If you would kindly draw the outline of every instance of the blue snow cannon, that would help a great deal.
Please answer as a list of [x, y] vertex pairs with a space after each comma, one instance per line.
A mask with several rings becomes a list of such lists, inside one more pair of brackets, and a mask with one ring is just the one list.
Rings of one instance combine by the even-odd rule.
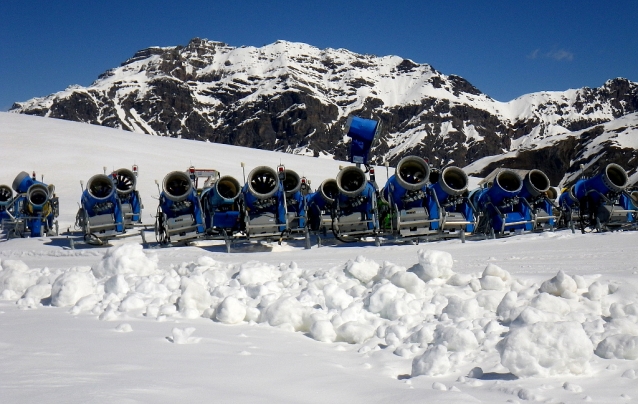
[[279, 173], [271, 167], [260, 166], [253, 169], [248, 175], [246, 184], [242, 187], [243, 204], [246, 236], [249, 238], [254, 237], [277, 237], [282, 238], [289, 230], [287, 220], [286, 197], [282, 181], [284, 175], [280, 178]]
[[626, 171], [617, 164], [609, 163], [602, 171], [593, 177], [580, 179], [573, 185], [573, 194], [578, 203], [581, 232], [585, 232], [585, 228], [590, 228], [598, 231], [611, 230], [630, 225], [629, 218], [633, 218], [633, 213], [626, 200], [623, 207], [622, 195], [628, 184], [628, 177]]
[[497, 233], [503, 235], [506, 230], [511, 231], [529, 231], [533, 229], [533, 220], [531, 210], [529, 206], [521, 202], [519, 195], [523, 187], [523, 180], [516, 171], [506, 169], [501, 169], [496, 174], [491, 182], [485, 188], [474, 190], [470, 195], [470, 199], [475, 207], [483, 214], [478, 226], [483, 233], [488, 234], [493, 234]]
[[214, 182], [210, 188], [205, 188], [200, 197], [204, 211], [205, 222], [208, 233], [213, 236], [230, 236], [234, 233], [241, 230], [242, 223], [240, 217], [239, 198], [241, 194], [241, 185], [234, 177], [228, 176], [223, 176]]
[[172, 243], [186, 243], [203, 237], [205, 230], [203, 211], [195, 188], [187, 172], [175, 171], [166, 175], [163, 181], [156, 218], [155, 228], [156, 238], [159, 243], [166, 245]]
[[381, 126], [379, 122], [374, 120], [366, 119], [350, 115], [347, 120], [345, 130], [347, 135], [352, 139], [350, 147], [350, 162], [354, 163], [367, 165], [368, 161], [368, 154], [371, 147], [380, 132]]
[[461, 168], [453, 166], [448, 166], [438, 173], [435, 181], [434, 179], [429, 187], [432, 195], [428, 200], [428, 207], [431, 218], [436, 219], [432, 224], [432, 228], [444, 231], [458, 232], [459, 237], [464, 241], [466, 233], [471, 233], [475, 230], [476, 220], [475, 208], [469, 198], [467, 190], [468, 184], [468, 179], [467, 175]]
[[383, 219], [383, 225], [386, 229], [390, 225], [393, 234], [400, 238], [416, 238], [438, 232], [438, 217], [433, 220], [428, 205], [428, 201], [431, 197], [431, 192], [428, 188], [430, 173], [429, 164], [419, 156], [406, 156], [399, 161], [394, 174], [389, 178], [381, 192], [382, 200], [390, 206]]
[[305, 178], [301, 178], [295, 171], [288, 169], [284, 169], [284, 171], [282, 183], [286, 198], [286, 206], [288, 218], [288, 226], [291, 231], [296, 232], [304, 231], [307, 224], [307, 202], [305, 196], [308, 190], [307, 180]]
[[139, 193], [136, 189], [138, 171], [138, 167], [134, 165], [131, 170], [124, 168], [118, 169], [111, 174], [116, 188], [116, 194], [121, 206], [124, 222], [124, 227], [127, 229], [133, 228], [135, 224], [141, 223], [141, 214], [143, 206]]
[[113, 238], [124, 233], [124, 220], [120, 202], [117, 197], [115, 184], [112, 178], [106, 175], [98, 174], [91, 177], [88, 181], [81, 197], [81, 206], [76, 217], [76, 224], [82, 229], [84, 236], [84, 240], [92, 244], [100, 245], [109, 239]]
[[375, 236], [375, 244], [379, 245], [380, 242], [378, 238], [379, 226], [377, 203], [377, 189], [373, 182], [367, 180], [364, 171], [358, 167], [349, 166], [340, 170], [336, 178], [337, 185], [339, 192], [332, 210], [333, 223], [332, 228], [334, 236], [341, 241], [348, 242], [357, 241], [362, 237]]
[[26, 172], [23, 171], [17, 175], [12, 184], [12, 187], [18, 194], [14, 202], [14, 213], [15, 222], [14, 231], [15, 235], [21, 236], [29, 234], [32, 237], [39, 237], [43, 235], [53, 235], [57, 234], [57, 223], [55, 220], [59, 212], [57, 199], [54, 195], [55, 187], [36, 180], [34, 172], [32, 177]]
[[335, 179], [325, 179], [314, 193], [309, 193], [306, 197], [308, 224], [309, 229], [316, 232], [320, 232], [325, 236], [328, 230], [332, 231], [332, 226], [331, 211], [339, 194], [339, 190]]
[[536, 169], [532, 169], [526, 173], [523, 179], [523, 186], [519, 194], [519, 198], [524, 198], [524, 202], [531, 209], [534, 222], [532, 228], [540, 230], [546, 229], [553, 230], [556, 218], [553, 214], [553, 209], [554, 205], [548, 195], [551, 188], [549, 179], [543, 171]]

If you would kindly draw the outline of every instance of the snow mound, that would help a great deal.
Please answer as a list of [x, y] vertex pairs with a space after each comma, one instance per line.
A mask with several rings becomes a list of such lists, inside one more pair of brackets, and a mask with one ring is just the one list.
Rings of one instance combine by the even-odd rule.
[[593, 352], [593, 345], [580, 324], [575, 322], [539, 322], [534, 324], [528, 325], [513, 329], [497, 346], [501, 357], [501, 363], [511, 371], [511, 373], [519, 377], [526, 377], [537, 376], [544, 377], [565, 374], [581, 375], [589, 371], [589, 361]]
[[118, 275], [128, 275], [147, 276], [156, 272], [158, 259], [155, 254], [146, 254], [143, 249], [142, 245], [130, 243], [108, 249], [103, 258], [93, 270], [93, 273], [96, 278], [112, 277]]

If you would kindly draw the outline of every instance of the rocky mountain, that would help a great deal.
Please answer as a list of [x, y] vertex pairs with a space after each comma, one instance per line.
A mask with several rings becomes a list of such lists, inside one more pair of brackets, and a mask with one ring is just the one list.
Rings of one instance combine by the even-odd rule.
[[[416, 154], [427, 158], [436, 166], [451, 164], [467, 168], [468, 172], [484, 175], [500, 164], [515, 168], [540, 168], [547, 172], [554, 185], [569, 180], [582, 164], [593, 169], [613, 160], [635, 173], [636, 148], [612, 140], [623, 126], [630, 137], [637, 137], [638, 84], [621, 78], [610, 80], [598, 88], [527, 94], [509, 102], [496, 101], [459, 76], [443, 74], [427, 64], [421, 64], [396, 56], [381, 57], [357, 54], [344, 49], [319, 49], [306, 44], [281, 41], [261, 47], [233, 47], [223, 43], [194, 38], [187, 46], [153, 47], [139, 51], [119, 67], [107, 71], [88, 87], [73, 86], [52, 95], [14, 104], [12, 112], [66, 119], [156, 135], [187, 138], [292, 153], [345, 159], [348, 139], [344, 134], [345, 121], [350, 114], [381, 120], [383, 130], [372, 152], [374, 161], [395, 163], [406, 154]], [[611, 123], [622, 118], [620, 126]]]

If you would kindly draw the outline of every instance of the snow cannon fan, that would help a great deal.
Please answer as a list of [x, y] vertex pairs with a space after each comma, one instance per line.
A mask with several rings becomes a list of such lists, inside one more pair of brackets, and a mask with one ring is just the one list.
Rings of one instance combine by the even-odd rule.
[[137, 172], [137, 168], [138, 167], [134, 166], [135, 171], [124, 168], [119, 169], [112, 173], [116, 187], [117, 193], [120, 195], [127, 195], [131, 193], [136, 190]]
[[395, 175], [391, 176], [388, 180], [382, 191], [385, 200], [397, 206], [398, 209], [404, 209], [419, 205], [420, 206], [425, 196], [425, 189], [429, 183], [430, 171], [429, 165], [423, 158], [416, 156], [406, 156], [399, 161], [396, 168]]
[[249, 173], [246, 186], [246, 191], [259, 200], [264, 200], [273, 197], [279, 189], [279, 174], [272, 168], [265, 166], [258, 166]]
[[349, 166], [340, 170], [336, 178], [336, 181], [339, 192], [343, 195], [349, 198], [353, 198], [361, 194], [365, 189], [367, 185], [367, 180], [363, 170], [354, 166]]
[[194, 189], [189, 175], [184, 172], [179, 171], [175, 171], [166, 175], [163, 181], [163, 194], [169, 201], [176, 202], [181, 202], [185, 200], [193, 193]]
[[379, 122], [374, 120], [366, 119], [351, 115], [347, 120], [345, 129], [347, 136], [352, 139], [350, 147], [350, 162], [360, 164], [367, 165], [369, 152], [380, 131], [381, 126]]
[[507, 203], [517, 197], [523, 186], [523, 180], [515, 171], [504, 169], [499, 171], [491, 185], [486, 188], [475, 193], [473, 201], [479, 210], [484, 210], [489, 204], [498, 205]]

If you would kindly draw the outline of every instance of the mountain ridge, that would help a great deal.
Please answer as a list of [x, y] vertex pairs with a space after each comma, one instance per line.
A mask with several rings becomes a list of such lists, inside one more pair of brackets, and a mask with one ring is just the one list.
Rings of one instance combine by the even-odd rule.
[[[583, 137], [582, 133], [610, 122], [638, 111], [638, 84], [622, 78], [608, 80], [600, 87], [526, 94], [508, 102], [496, 101], [459, 76], [442, 74], [430, 65], [395, 56], [360, 55], [345, 49], [321, 49], [302, 43], [280, 41], [261, 47], [233, 47], [221, 42], [195, 38], [185, 46], [145, 48], [137, 52], [118, 67], [108, 70], [88, 87], [72, 86], [61, 92], [15, 104], [10, 111], [72, 120], [156, 135], [188, 138], [298, 154], [346, 159], [347, 143], [343, 130], [348, 114], [381, 120], [383, 130], [371, 153], [373, 162], [397, 162], [404, 154], [417, 154], [440, 166], [452, 164], [470, 168], [474, 174], [483, 175], [499, 156], [511, 160], [512, 153], [525, 154], [525, 161], [540, 168], [540, 163], [551, 162], [548, 174], [554, 183], [567, 181], [568, 174], [581, 164], [591, 165], [593, 170], [608, 161], [626, 166], [637, 154], [619, 143], [595, 152], [586, 146], [601, 134]], [[577, 150], [589, 150], [597, 155], [609, 153], [609, 158], [576, 154]], [[491, 161], [483, 165], [476, 163], [486, 159]]]

